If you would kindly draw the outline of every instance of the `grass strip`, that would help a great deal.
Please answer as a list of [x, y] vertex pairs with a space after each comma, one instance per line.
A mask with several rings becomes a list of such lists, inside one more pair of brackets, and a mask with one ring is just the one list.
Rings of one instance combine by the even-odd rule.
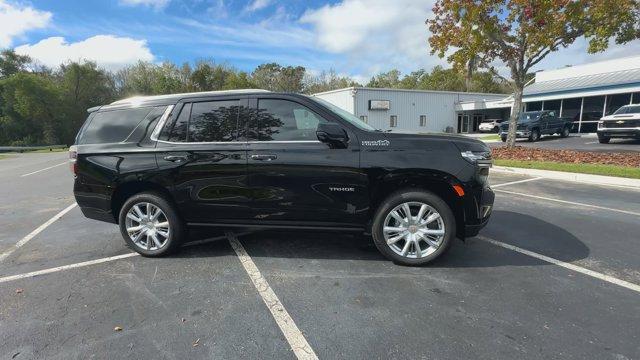
[[512, 160], [502, 159], [495, 159], [494, 164], [498, 166], [524, 168], [544, 170], [561, 171], [575, 173], [579, 173], [619, 177], [640, 179], [640, 168], [636, 167], [629, 167], [613, 165], [580, 163], [565, 163], [545, 161]]

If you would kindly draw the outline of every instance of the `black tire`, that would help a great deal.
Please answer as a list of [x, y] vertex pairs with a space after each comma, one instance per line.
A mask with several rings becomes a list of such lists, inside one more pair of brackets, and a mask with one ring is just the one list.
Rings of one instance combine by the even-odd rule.
[[507, 140], [507, 136], [501, 136], [501, 140], [502, 142], [506, 142]]
[[494, 133], [498, 133], [500, 132], [500, 128], [496, 126], [497, 127], [494, 127], [493, 131]]
[[[143, 256], [150, 257], [158, 257], [170, 254], [176, 251], [185, 239], [187, 232], [184, 223], [178, 214], [173, 204], [159, 194], [151, 192], [144, 192], [132, 196], [126, 200], [121, 209], [119, 215], [119, 225], [121, 234], [127, 246]], [[126, 227], [126, 216], [133, 206], [140, 203], [150, 203], [162, 210], [169, 224], [169, 235], [161, 248], [151, 250], [140, 248], [130, 237]]]
[[530, 131], [532, 132], [531, 133], [528, 139], [531, 142], [535, 142], [539, 140], [541, 135], [540, 136], [540, 132], [538, 129], [534, 129]]
[[604, 144], [608, 144], [610, 142], [610, 138], [608, 137], [598, 136], [598, 139], [599, 143]]
[[570, 131], [569, 127], [564, 127], [561, 132], [560, 135], [561, 138], [565, 138], [569, 137]]
[[[418, 266], [426, 264], [434, 260], [444, 254], [449, 249], [456, 234], [456, 221], [453, 212], [446, 202], [436, 195], [430, 192], [418, 189], [407, 189], [392, 194], [383, 201], [376, 211], [372, 226], [372, 234], [375, 245], [382, 254], [397, 264], [413, 266]], [[430, 254], [420, 258], [408, 258], [394, 252], [386, 242], [383, 232], [384, 222], [389, 212], [399, 205], [406, 202], [419, 202], [431, 206], [439, 213], [444, 225], [445, 233], [438, 248]]]

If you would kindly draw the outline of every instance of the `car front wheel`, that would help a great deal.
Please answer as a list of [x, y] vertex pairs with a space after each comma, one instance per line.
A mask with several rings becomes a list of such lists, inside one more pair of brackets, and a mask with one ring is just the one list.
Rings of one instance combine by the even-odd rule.
[[538, 129], [535, 129], [531, 130], [531, 133], [528, 139], [531, 142], [535, 142], [539, 140], [540, 138], [540, 132]]
[[561, 132], [560, 135], [563, 138], [567, 138], [569, 136], [570, 132], [570, 131], [569, 127], [564, 127]]
[[128, 247], [144, 256], [155, 257], [166, 255], [177, 249], [184, 236], [184, 226], [173, 205], [164, 198], [154, 193], [141, 193], [132, 196], [122, 206], [119, 216], [119, 224], [121, 233]]
[[406, 265], [422, 265], [432, 261], [446, 252], [455, 236], [455, 218], [449, 206], [440, 198], [433, 193], [417, 190], [411, 190], [396, 193], [388, 197], [378, 209], [374, 218], [372, 233], [375, 245], [382, 254], [396, 263]]

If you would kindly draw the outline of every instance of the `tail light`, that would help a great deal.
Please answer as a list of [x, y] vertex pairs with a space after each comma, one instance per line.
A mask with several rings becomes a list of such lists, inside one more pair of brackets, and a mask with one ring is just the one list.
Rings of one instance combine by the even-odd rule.
[[69, 147], [69, 161], [70, 169], [74, 176], [78, 175], [77, 174], [77, 146], [74, 145]]

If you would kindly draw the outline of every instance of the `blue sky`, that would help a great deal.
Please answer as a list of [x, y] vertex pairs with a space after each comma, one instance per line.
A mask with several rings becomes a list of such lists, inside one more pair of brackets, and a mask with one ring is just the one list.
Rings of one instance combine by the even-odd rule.
[[[286, 65], [302, 65], [313, 71], [335, 69], [338, 73], [353, 76], [362, 81], [378, 72], [396, 68], [404, 72], [446, 64], [444, 60], [430, 55], [427, 43], [428, 33], [424, 20], [430, 16], [433, 0], [310, 0], [105, 0], [101, 1], [59, 0], [0, 0], [0, 47], [12, 47], [35, 58], [44, 64], [54, 66], [65, 60], [91, 59], [112, 70], [139, 60], [161, 62], [167, 60], [179, 63], [205, 58], [232, 65], [243, 70], [250, 70], [263, 62], [276, 62]], [[540, 63], [539, 69], [547, 69], [624, 55], [640, 54], [640, 43], [617, 46], [602, 54], [587, 56], [584, 41], [579, 42]]]

